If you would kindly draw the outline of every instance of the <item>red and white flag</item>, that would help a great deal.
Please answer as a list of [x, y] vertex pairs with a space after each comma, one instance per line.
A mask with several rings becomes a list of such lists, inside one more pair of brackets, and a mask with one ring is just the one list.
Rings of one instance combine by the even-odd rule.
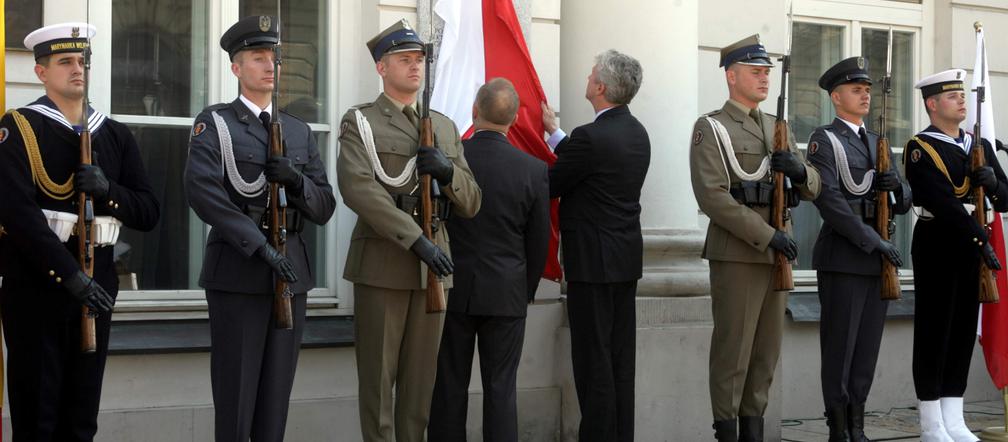
[[[995, 272], [997, 289], [1001, 302], [992, 304], [983, 304], [981, 314], [981, 334], [980, 339], [987, 367], [995, 386], [1000, 390], [1008, 385], [1008, 276], [1005, 271]], [[982, 27], [976, 32], [977, 44], [975, 66], [973, 73], [972, 90], [968, 102], [967, 126], [971, 131], [977, 121], [976, 96], [976, 86], [984, 85], [986, 92], [981, 111], [982, 122], [981, 127], [982, 134], [973, 134], [975, 140], [980, 136], [995, 145], [995, 132], [990, 79]], [[998, 258], [1003, 265], [1008, 265], [1005, 258], [1006, 254], [1004, 235], [1001, 216], [997, 214], [993, 218], [991, 225], [990, 243], [995, 250]]]
[[[508, 133], [509, 140], [516, 147], [552, 165], [556, 158], [545, 142], [541, 106], [546, 98], [531, 58], [511, 0], [438, 0], [433, 10], [445, 23], [436, 65], [436, 76], [431, 104], [432, 108], [450, 117], [467, 139], [472, 133], [472, 108], [478, 88], [488, 80], [498, 77], [506, 78], [513, 83], [521, 101], [517, 120]], [[547, 261], [543, 277], [556, 281], [561, 280], [562, 272], [558, 257], [558, 202], [554, 199], [551, 203], [551, 236]]]

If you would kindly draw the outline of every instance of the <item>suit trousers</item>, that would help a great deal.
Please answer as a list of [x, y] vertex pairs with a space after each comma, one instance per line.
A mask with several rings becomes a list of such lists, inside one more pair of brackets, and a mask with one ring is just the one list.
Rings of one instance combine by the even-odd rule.
[[610, 441], [630, 442], [634, 441], [634, 406], [636, 327], [636, 291], [637, 281], [614, 283], [589, 283], [570, 281], [568, 285], [567, 303], [568, 319], [570, 327], [573, 373], [581, 414], [579, 440], [583, 442], [598, 441]]
[[81, 307], [69, 294], [61, 290], [43, 290], [30, 286], [19, 286], [15, 280], [4, 277], [0, 310], [3, 322], [3, 332], [7, 349], [7, 382], [13, 442], [66, 441], [92, 441], [97, 431], [97, 418], [109, 338], [110, 316], [106, 314], [96, 317], [96, 353], [88, 354], [81, 353]]
[[933, 256], [928, 259], [920, 259], [918, 254], [913, 254], [915, 296], [913, 368], [914, 383], [917, 396], [921, 401], [936, 400], [942, 397], [962, 397], [966, 389], [970, 363], [975, 343], [979, 309], [978, 292], [979, 257], [952, 259]]
[[822, 390], [825, 409], [865, 403], [872, 384], [883, 332], [888, 302], [880, 299], [881, 280], [879, 276], [872, 276], [820, 271], [817, 275], [821, 308], [820, 337]]
[[428, 429], [428, 441], [466, 441], [467, 405], [474, 349], [478, 339], [480, 367], [483, 390], [483, 442], [514, 442], [518, 441], [517, 424], [517, 396], [516, 387], [517, 373], [522, 350], [525, 327], [525, 317], [477, 316], [448, 311], [445, 316], [445, 322], [438, 358], [438, 368], [432, 402], [430, 421]]
[[[444, 317], [444, 313], [426, 314], [426, 295], [424, 290], [400, 290], [380, 288], [361, 284], [354, 284], [356, 352], [359, 392], [360, 419], [363, 441], [368, 442], [382, 441], [423, 442], [427, 426], [437, 366], [437, 357]], [[393, 388], [396, 396], [393, 402]]]
[[710, 276], [713, 320], [714, 324], [711, 342], [709, 366], [709, 384], [714, 421], [733, 419], [740, 416], [757, 417], [764, 414], [768, 401], [768, 393], [780, 353], [787, 292], [772, 290], [772, 265], [766, 264], [742, 263], [710, 260]]
[[211, 381], [215, 412], [215, 441], [220, 442], [273, 441], [283, 442], [289, 403], [305, 323], [306, 293], [295, 294], [292, 303], [294, 326], [292, 331], [274, 328], [273, 294], [253, 294], [206, 290], [211, 336]]

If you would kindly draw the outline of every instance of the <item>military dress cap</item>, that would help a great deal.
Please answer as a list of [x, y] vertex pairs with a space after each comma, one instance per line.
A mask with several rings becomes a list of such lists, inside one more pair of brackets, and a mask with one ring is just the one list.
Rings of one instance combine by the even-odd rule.
[[241, 19], [229, 28], [222, 36], [220, 40], [220, 45], [229, 55], [231, 59], [241, 50], [267, 47], [271, 47], [279, 43], [279, 22], [273, 16], [249, 16]]
[[819, 87], [831, 93], [838, 85], [854, 82], [872, 84], [868, 69], [867, 59], [863, 57], [850, 57], [839, 62], [830, 68], [819, 78], [818, 83]]
[[923, 98], [926, 99], [931, 96], [950, 91], [961, 91], [965, 90], [964, 83], [966, 76], [966, 72], [961, 69], [953, 69], [940, 72], [924, 78], [917, 82], [914, 87], [921, 90]]
[[367, 47], [376, 63], [386, 54], [409, 51], [424, 51], [424, 43], [416, 32], [412, 29], [407, 21], [404, 19], [395, 23], [367, 42]]
[[720, 53], [720, 62], [719, 66], [727, 69], [731, 64], [738, 63], [748, 65], [774, 67], [771, 59], [764, 46], [761, 44], [759, 34], [755, 34], [744, 39], [734, 43], [722, 49]]
[[43, 57], [58, 53], [77, 52], [82, 52], [89, 47], [88, 40], [96, 34], [96, 27], [86, 23], [70, 22], [47, 26], [36, 30], [26, 36], [23, 43], [26, 48], [33, 51], [36, 60]]

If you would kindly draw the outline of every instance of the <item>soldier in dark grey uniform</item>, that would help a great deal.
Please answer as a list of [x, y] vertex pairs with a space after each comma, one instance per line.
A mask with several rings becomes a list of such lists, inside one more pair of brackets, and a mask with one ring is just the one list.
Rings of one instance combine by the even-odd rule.
[[820, 325], [822, 390], [831, 441], [866, 441], [863, 426], [864, 405], [872, 383], [888, 302], [880, 299], [882, 259], [889, 259], [898, 269], [903, 263], [897, 247], [881, 238], [874, 228], [877, 191], [892, 192], [895, 198], [892, 213], [905, 214], [912, 204], [910, 187], [900, 177], [895, 166], [884, 173], [876, 173], [878, 134], [866, 130], [863, 118], [869, 114], [872, 86], [864, 57], [852, 57], [837, 63], [820, 77], [818, 85], [829, 93], [837, 115], [833, 122], [814, 131], [808, 145], [808, 159], [821, 173], [821, 193], [814, 202], [824, 220], [813, 254], [813, 266], [817, 271], [822, 317]]
[[[278, 43], [278, 23], [273, 17], [255, 16], [241, 19], [222, 36], [220, 46], [230, 54], [232, 72], [239, 78], [240, 96], [233, 102], [210, 106], [197, 115], [192, 131], [185, 177], [187, 200], [198, 216], [212, 227], [207, 243], [200, 283], [206, 290], [211, 330], [211, 375], [215, 412], [216, 441], [283, 440], [288, 406], [305, 319], [306, 292], [313, 288], [314, 277], [301, 233], [304, 223], [326, 224], [335, 209], [335, 199], [308, 125], [283, 111], [279, 115], [286, 147], [285, 157], [268, 155], [268, 124], [275, 105], [270, 101], [273, 88], [273, 46]], [[287, 256], [282, 255], [267, 243], [268, 223], [267, 181], [285, 185], [288, 199]], [[273, 323], [273, 286], [276, 277], [289, 281], [293, 296], [294, 330], [276, 329]]]

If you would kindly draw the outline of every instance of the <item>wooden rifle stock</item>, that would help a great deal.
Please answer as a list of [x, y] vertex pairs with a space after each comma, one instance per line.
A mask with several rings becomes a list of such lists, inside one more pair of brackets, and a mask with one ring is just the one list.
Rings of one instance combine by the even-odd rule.
[[[992, 270], [987, 266], [985, 261], [981, 257], [979, 269], [979, 287], [978, 300], [982, 303], [995, 303], [999, 302], [999, 297], [994, 274]], [[986, 214], [986, 202], [985, 191], [983, 187], [978, 185], [973, 190], [973, 196], [975, 207], [973, 215], [978, 224], [984, 229], [988, 229], [987, 225], [989, 221]], [[972, 170], [976, 170], [987, 165], [982, 141], [978, 135], [974, 139], [974, 144], [971, 150], [970, 159]], [[979, 123], [980, 119], [978, 111], [978, 122], [974, 133], [979, 134]]]
[[[423, 174], [420, 178], [421, 194], [421, 219], [423, 234], [429, 241], [434, 242], [433, 230], [432, 226], [434, 205], [432, 194], [432, 176]], [[426, 313], [432, 313], [443, 312], [446, 308], [446, 303], [443, 286], [440, 279], [429, 267], [426, 276]], [[420, 142], [422, 146], [434, 146], [434, 141], [431, 118], [428, 113], [421, 120]]]
[[[901, 290], [896, 267], [885, 257], [881, 258], [881, 290], [880, 295], [882, 300], [898, 300], [901, 296]], [[890, 191], [878, 191], [876, 205], [876, 230], [883, 241], [890, 241], [889, 227], [891, 210], [890, 203]], [[889, 171], [891, 167], [890, 156], [890, 147], [888, 138], [883, 136], [879, 138], [877, 145], [877, 156], [876, 175]]]
[[[82, 270], [89, 277], [93, 277], [94, 271], [94, 210], [92, 198], [83, 192], [78, 192], [78, 221], [76, 225], [78, 240], [78, 255]], [[95, 321], [96, 313], [91, 311], [87, 306], [81, 306], [81, 352], [86, 353], [96, 353], [96, 336]], [[86, 124], [86, 110], [84, 115], [85, 124], [80, 135], [80, 165], [92, 165], [92, 155], [90, 133]], [[85, 110], [87, 105], [85, 100]]]
[[[284, 187], [276, 183], [269, 183], [270, 199], [270, 243], [280, 255], [286, 256], [287, 216], [286, 205], [286, 196]], [[275, 327], [279, 329], [285, 329], [289, 330], [293, 328], [293, 317], [291, 303], [292, 294], [287, 282], [279, 275], [274, 275], [274, 305]], [[270, 156], [284, 156], [284, 151], [282, 139], [282, 130], [278, 118], [274, 117], [270, 125]]]
[[[785, 213], [787, 209], [787, 198], [785, 192], [785, 176], [783, 172], [773, 172], [774, 189], [772, 201], [771, 224], [776, 230], [785, 231]], [[773, 270], [773, 290], [778, 291], [788, 291], [794, 288], [792, 265], [782, 251], [776, 249]], [[786, 121], [778, 116], [774, 129], [774, 151], [788, 151], [788, 145]]]

